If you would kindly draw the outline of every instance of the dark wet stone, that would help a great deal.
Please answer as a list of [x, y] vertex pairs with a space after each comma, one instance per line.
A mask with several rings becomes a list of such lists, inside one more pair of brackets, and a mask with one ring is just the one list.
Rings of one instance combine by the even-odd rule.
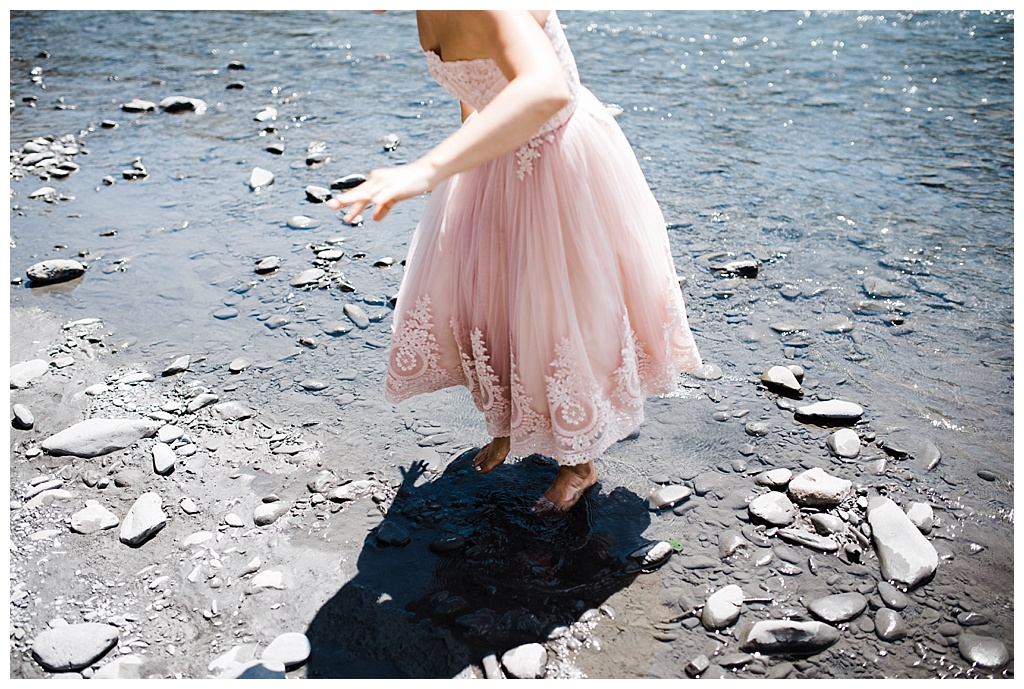
[[737, 260], [711, 266], [712, 270], [720, 274], [729, 275], [735, 275], [744, 278], [756, 278], [762, 265], [760, 261], [755, 259], [746, 259], [744, 260]]
[[963, 612], [957, 615], [956, 619], [959, 625], [966, 627], [981, 625], [986, 624], [990, 621], [986, 615], [973, 612]]
[[960, 626], [954, 623], [946, 622], [939, 625], [936, 629], [937, 633], [944, 637], [951, 637], [958, 636], [962, 631]]
[[356, 187], [366, 181], [366, 175], [355, 173], [340, 178], [331, 183], [330, 188], [336, 190], [345, 190]]
[[960, 653], [964, 659], [980, 667], [987, 669], [995, 669], [1006, 665], [1010, 659], [1010, 655], [1007, 646], [1001, 641], [992, 637], [964, 633], [959, 637], [958, 648]]
[[907, 625], [903, 619], [897, 611], [886, 608], [880, 608], [875, 615], [875, 633], [881, 639], [887, 641], [892, 641], [901, 639], [907, 636]]
[[982, 469], [977, 471], [977, 476], [983, 480], [992, 482], [997, 480], [998, 476], [994, 473], [990, 471]]
[[909, 598], [890, 583], [884, 581], [880, 581], [877, 586], [877, 590], [885, 605], [890, 608], [896, 610], [904, 610], [909, 604]]
[[814, 616], [823, 621], [833, 624], [849, 621], [860, 615], [867, 608], [867, 598], [859, 593], [852, 592], [828, 596], [814, 600], [807, 604], [807, 608]]
[[452, 535], [436, 539], [429, 544], [429, 549], [436, 554], [449, 554], [460, 550], [466, 546], [466, 539], [459, 535]]
[[840, 637], [839, 631], [830, 625], [820, 622], [801, 622], [790, 620], [769, 620], [750, 623], [743, 623], [737, 631], [737, 636], [741, 650], [752, 653], [794, 655], [806, 655], [819, 652], [835, 643]]
[[207, 104], [203, 100], [179, 95], [166, 97], [160, 101], [159, 106], [163, 111], [171, 113], [192, 112], [196, 114], [203, 114], [207, 109]]

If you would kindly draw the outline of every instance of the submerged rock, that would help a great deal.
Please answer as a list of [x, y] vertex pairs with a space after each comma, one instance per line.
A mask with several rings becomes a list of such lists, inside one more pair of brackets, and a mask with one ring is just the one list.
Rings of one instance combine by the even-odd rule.
[[1007, 646], [1001, 641], [992, 637], [965, 633], [960, 635], [958, 642], [958, 649], [964, 659], [980, 667], [987, 669], [996, 669], [1008, 664], [1010, 656]]

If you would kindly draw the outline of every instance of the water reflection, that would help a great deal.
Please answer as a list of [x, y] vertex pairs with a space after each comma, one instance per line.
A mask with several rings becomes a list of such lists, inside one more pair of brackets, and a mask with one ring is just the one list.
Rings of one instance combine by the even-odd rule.
[[456, 458], [439, 478], [425, 482], [422, 464], [411, 465], [384, 522], [367, 537], [358, 560], [358, 574], [318, 611], [306, 632], [313, 646], [307, 677], [452, 677], [489, 653], [500, 654], [522, 643], [545, 641], [554, 628], [571, 624], [633, 581], [642, 566], [630, 555], [650, 542], [641, 536], [650, 522], [645, 500], [625, 489], [593, 490], [564, 517], [543, 517], [532, 514], [531, 505], [554, 478], [558, 466], [539, 455], [498, 467], [483, 477], [470, 470], [474, 449]]

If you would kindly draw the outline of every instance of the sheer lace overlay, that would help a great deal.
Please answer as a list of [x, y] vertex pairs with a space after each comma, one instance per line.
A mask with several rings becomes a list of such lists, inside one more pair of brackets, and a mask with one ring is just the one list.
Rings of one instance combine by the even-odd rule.
[[[512, 455], [543, 454], [566, 466], [591, 461], [641, 425], [645, 398], [674, 390], [680, 374], [702, 364], [689, 327], [662, 214], [627, 140], [607, 110], [580, 82], [560, 24], [552, 11], [545, 26], [572, 90], [572, 100], [519, 149], [443, 181], [431, 194], [413, 236], [394, 315], [394, 330], [385, 386], [386, 399], [393, 402], [454, 385], [467, 387], [492, 436], [510, 436]], [[484, 108], [507, 81], [491, 60], [444, 62], [428, 51], [428, 64], [437, 81], [476, 109]]]

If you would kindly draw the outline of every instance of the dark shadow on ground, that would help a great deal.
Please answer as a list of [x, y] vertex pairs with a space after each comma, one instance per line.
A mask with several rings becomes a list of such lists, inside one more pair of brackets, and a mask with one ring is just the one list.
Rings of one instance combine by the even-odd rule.
[[475, 449], [457, 457], [440, 477], [425, 482], [420, 464], [411, 466], [384, 522], [367, 536], [358, 560], [358, 573], [318, 611], [305, 633], [313, 646], [306, 677], [450, 678], [491, 652], [500, 657], [505, 650], [527, 642], [544, 642], [553, 628], [569, 624], [629, 584], [643, 570], [632, 554], [652, 543], [641, 536], [650, 522], [646, 501], [622, 487], [605, 494], [599, 483], [573, 510], [559, 517], [533, 515], [530, 508], [551, 482], [558, 468], [552, 461], [536, 456], [500, 466], [482, 477], [471, 470]]

